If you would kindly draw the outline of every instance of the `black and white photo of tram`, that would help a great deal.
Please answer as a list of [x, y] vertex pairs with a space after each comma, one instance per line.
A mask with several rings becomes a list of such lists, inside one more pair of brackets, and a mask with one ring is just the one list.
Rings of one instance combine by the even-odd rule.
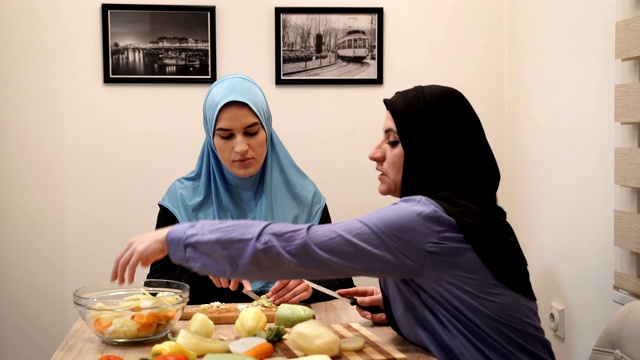
[[285, 84], [289, 83], [302, 84], [318, 83], [333, 84], [339, 83], [382, 84], [382, 8], [276, 8], [276, 84]]
[[355, 62], [362, 62], [369, 54], [368, 50], [369, 48], [369, 39], [364, 30], [348, 30], [345, 36], [338, 39], [337, 46], [338, 58], [344, 61]]

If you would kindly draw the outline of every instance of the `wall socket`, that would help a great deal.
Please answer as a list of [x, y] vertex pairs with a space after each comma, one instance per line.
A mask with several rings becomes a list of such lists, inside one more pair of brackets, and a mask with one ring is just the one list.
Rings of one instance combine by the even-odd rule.
[[555, 303], [551, 303], [550, 307], [549, 316], [550, 327], [554, 333], [556, 335], [563, 339], [565, 338], [565, 320], [564, 322], [565, 315], [565, 311], [564, 307], [560, 305]]

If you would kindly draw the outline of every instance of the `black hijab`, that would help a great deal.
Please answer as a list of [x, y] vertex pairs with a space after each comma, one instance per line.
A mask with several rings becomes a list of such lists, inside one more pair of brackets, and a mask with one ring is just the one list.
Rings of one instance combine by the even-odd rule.
[[384, 103], [394, 120], [404, 152], [404, 160], [401, 189], [401, 197], [416, 195], [426, 196], [438, 203], [450, 217], [456, 220], [459, 229], [482, 262], [501, 284], [529, 299], [536, 300], [530, 281], [526, 260], [513, 230], [507, 221], [505, 211], [497, 204], [496, 195], [500, 180], [500, 174], [498, 166], [479, 119], [472, 106], [462, 93], [452, 88], [438, 85], [416, 87], [398, 92], [391, 99], [384, 99]]

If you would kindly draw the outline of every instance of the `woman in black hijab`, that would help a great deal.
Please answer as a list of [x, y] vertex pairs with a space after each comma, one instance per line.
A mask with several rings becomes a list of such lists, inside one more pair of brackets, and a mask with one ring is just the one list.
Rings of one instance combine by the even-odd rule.
[[420, 195], [429, 197], [441, 206], [449, 216], [456, 220], [459, 228], [475, 252], [496, 279], [514, 291], [531, 300], [536, 300], [530, 284], [526, 261], [513, 230], [506, 220], [506, 214], [497, 203], [496, 193], [500, 183], [500, 172], [480, 121], [468, 100], [457, 90], [445, 86], [432, 85], [415, 87], [398, 93], [390, 99], [385, 99], [384, 103], [394, 120], [404, 149], [404, 166], [401, 197]]
[[[552, 348], [541, 327], [535, 295], [530, 283], [526, 260], [503, 210], [497, 203], [496, 196], [500, 178], [499, 170], [479, 119], [469, 102], [459, 91], [445, 86], [431, 85], [416, 87], [396, 93], [392, 98], [384, 100], [387, 110], [380, 140], [368, 155], [380, 173], [378, 193], [400, 198], [397, 202], [356, 219], [325, 225], [294, 225], [281, 223], [249, 221], [205, 222], [178, 225], [132, 239], [115, 261], [111, 279], [123, 282], [127, 270], [129, 282], [133, 280], [135, 268], [168, 253], [173, 261], [201, 273], [231, 278], [269, 277], [273, 279], [288, 278], [293, 274], [313, 278], [355, 276], [380, 277], [380, 288], [358, 288], [338, 290], [339, 295], [358, 297], [359, 305], [383, 307], [385, 313], [375, 314], [359, 309], [360, 315], [377, 323], [389, 322], [398, 333], [415, 344], [429, 350], [439, 359], [554, 359]], [[242, 245], [230, 251], [224, 245], [231, 242]], [[268, 260], [279, 265], [268, 269]]]

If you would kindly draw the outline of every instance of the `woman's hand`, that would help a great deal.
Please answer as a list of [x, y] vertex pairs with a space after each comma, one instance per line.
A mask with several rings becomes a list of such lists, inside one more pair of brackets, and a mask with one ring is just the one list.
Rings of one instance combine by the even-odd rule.
[[252, 291], [252, 287], [251, 286], [250, 281], [246, 280], [234, 279], [220, 278], [212, 276], [208, 276], [218, 288], [228, 288], [233, 291], [237, 290], [240, 283], [242, 283], [245, 290]]
[[[288, 303], [293, 304], [298, 303], [310, 297], [312, 293], [313, 289], [301, 280], [281, 280], [276, 282], [270, 290], [265, 296], [272, 302], [277, 305], [284, 303]], [[217, 287], [228, 288], [231, 290], [236, 290], [241, 282], [245, 290], [252, 291], [252, 287], [250, 281], [246, 280], [219, 278], [210, 275], [209, 277]]]
[[293, 304], [298, 303], [310, 297], [313, 292], [312, 288], [302, 280], [278, 280], [265, 296], [273, 303], [279, 305], [284, 303]]
[[[359, 305], [366, 306], [377, 306], [384, 309], [384, 305], [380, 288], [373, 287], [355, 287], [353, 288], [341, 289], [337, 291], [338, 294], [345, 297], [356, 297]], [[385, 313], [373, 314], [360, 308], [361, 307], [355, 306], [360, 316], [371, 321], [375, 324], [386, 324], [387, 321]]]
[[164, 227], [153, 232], [131, 238], [125, 248], [117, 257], [114, 263], [111, 275], [111, 281], [117, 280], [119, 284], [123, 284], [125, 280], [125, 276], [128, 271], [128, 277], [127, 279], [129, 283], [133, 282], [137, 266], [140, 265], [144, 267], [150, 266], [153, 262], [162, 258], [168, 254], [168, 250], [166, 240], [166, 235], [171, 227]]

